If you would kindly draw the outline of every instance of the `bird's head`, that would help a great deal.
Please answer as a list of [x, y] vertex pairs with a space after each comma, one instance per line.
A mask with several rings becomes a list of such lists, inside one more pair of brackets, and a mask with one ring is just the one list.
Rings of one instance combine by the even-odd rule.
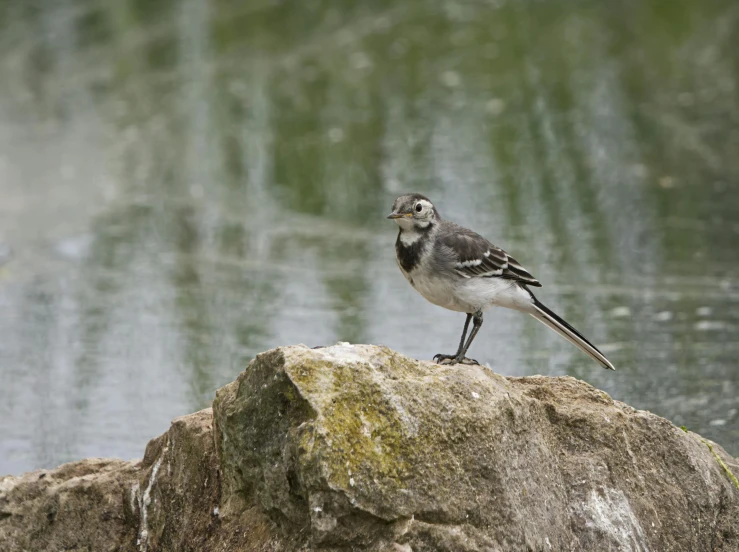
[[432, 203], [425, 196], [416, 193], [401, 196], [396, 199], [393, 205], [391, 214], [386, 217], [392, 219], [404, 230], [409, 230], [425, 228], [437, 220], [438, 215]]

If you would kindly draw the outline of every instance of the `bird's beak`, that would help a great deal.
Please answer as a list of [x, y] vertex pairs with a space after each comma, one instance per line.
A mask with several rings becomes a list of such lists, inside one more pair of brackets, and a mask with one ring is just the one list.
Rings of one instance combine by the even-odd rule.
[[395, 219], [413, 216], [411, 212], [407, 213], [393, 212], [391, 214], [386, 217], [386, 218], [391, 219]]

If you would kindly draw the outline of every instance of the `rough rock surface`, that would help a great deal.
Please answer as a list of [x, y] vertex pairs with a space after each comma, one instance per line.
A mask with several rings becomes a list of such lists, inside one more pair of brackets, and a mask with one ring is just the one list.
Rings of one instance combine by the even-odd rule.
[[241, 551], [514, 551], [585, 550], [653, 551], [739, 550], [739, 493], [728, 472], [739, 474], [739, 463], [717, 446], [654, 415], [612, 400], [607, 394], [573, 378], [505, 378], [479, 366], [441, 366], [413, 360], [382, 347], [342, 344], [327, 348], [285, 347], [260, 354], [234, 382], [219, 390], [211, 409], [175, 420], [167, 433], [149, 443], [143, 461], [89, 460], [0, 480], [0, 550]]
[[[174, 420], [168, 432], [149, 442], [143, 460], [136, 462], [105, 459], [89, 459], [65, 464], [54, 470], [39, 470], [16, 477], [8, 476], [0, 478], [0, 552], [26, 552], [87, 551], [91, 552], [202, 551], [251, 551], [264, 549], [251, 544], [268, 542], [270, 523], [260, 512], [253, 512], [247, 523], [235, 516], [233, 525], [221, 520], [217, 509], [220, 497], [219, 464], [214, 446], [211, 408]], [[263, 527], [261, 541], [255, 531], [245, 536], [250, 524]]]

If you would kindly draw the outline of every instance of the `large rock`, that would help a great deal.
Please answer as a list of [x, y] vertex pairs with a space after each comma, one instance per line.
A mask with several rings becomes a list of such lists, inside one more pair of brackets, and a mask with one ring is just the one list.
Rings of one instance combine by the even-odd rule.
[[479, 366], [442, 366], [410, 359], [383, 347], [341, 345], [315, 350], [300, 346], [276, 349], [259, 355], [236, 381], [219, 390], [212, 409], [176, 420], [169, 432], [151, 442], [140, 463], [94, 460], [0, 480], [0, 550], [85, 550], [374, 551], [647, 550], [739, 550], [739, 493], [730, 472], [739, 473], [739, 463], [720, 448], [648, 412], [637, 411], [574, 378], [505, 378]]

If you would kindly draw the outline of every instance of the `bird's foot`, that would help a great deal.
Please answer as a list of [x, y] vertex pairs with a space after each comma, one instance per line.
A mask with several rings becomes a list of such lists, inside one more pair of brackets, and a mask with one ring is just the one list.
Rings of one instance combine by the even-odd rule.
[[462, 356], [452, 355], [438, 354], [433, 357], [435, 363], [443, 365], [460, 364], [475, 365], [479, 365], [479, 362], [473, 359]]

